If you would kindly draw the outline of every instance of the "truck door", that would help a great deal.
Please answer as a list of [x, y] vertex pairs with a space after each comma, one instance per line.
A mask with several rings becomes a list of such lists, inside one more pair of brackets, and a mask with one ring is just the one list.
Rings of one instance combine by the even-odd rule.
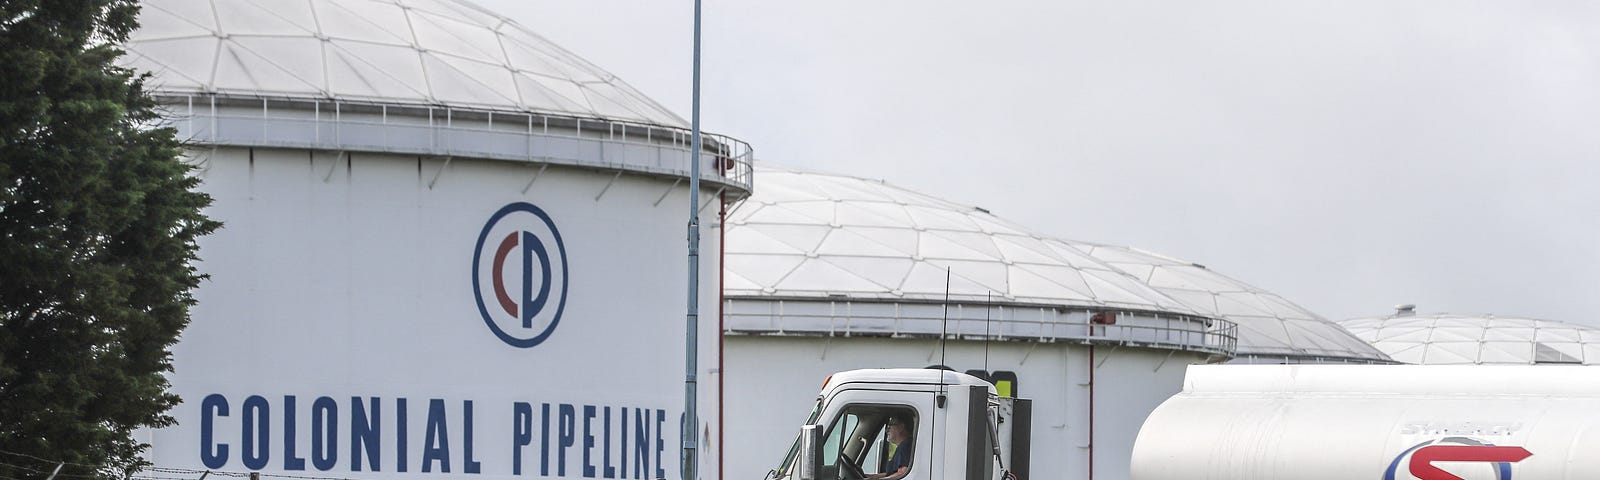
[[885, 399], [885, 392], [853, 391], [837, 395], [828, 407], [832, 414], [822, 416], [830, 422], [824, 427], [821, 454], [822, 467], [818, 480], [927, 479], [931, 462], [925, 460], [927, 448], [921, 438], [925, 436], [929, 419], [924, 413], [932, 406], [932, 394], [913, 394], [906, 391]]

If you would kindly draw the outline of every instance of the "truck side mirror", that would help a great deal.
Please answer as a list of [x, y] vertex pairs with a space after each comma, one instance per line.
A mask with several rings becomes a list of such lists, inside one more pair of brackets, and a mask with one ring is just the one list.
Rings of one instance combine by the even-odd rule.
[[799, 480], [818, 480], [818, 473], [821, 469], [821, 461], [820, 454], [821, 450], [822, 425], [806, 425], [801, 427], [799, 457], [797, 461], [797, 467]]

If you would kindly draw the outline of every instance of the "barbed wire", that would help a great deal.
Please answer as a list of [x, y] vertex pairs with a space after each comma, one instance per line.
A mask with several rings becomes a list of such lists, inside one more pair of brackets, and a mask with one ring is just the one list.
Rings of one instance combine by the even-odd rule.
[[[152, 464], [144, 467], [133, 474], [123, 477], [128, 480], [197, 480], [202, 476], [213, 476], [233, 478], [263, 478], [293, 480], [374, 480], [374, 477], [342, 477], [269, 473], [257, 471], [237, 471], [185, 468], [156, 465]], [[105, 466], [48, 459], [29, 454], [0, 449], [0, 455], [20, 457], [47, 464], [49, 469], [53, 469], [57, 465], [87, 468], [97, 472], [102, 470]], [[0, 466], [9, 467], [28, 472], [43, 475], [49, 475], [50, 471], [0, 460]], [[109, 477], [104, 475], [58, 472], [55, 477], [74, 479], [101, 479]], [[29, 480], [1, 475], [0, 480]]]
[[[8, 463], [0, 461], [0, 466], [10, 467], [19, 470], [46, 475], [50, 474], [51, 472], [26, 466]], [[84, 478], [88, 479], [99, 478], [98, 476], [81, 474], [60, 473], [56, 473], [56, 477], [77, 478]]]
[[166, 467], [152, 466], [145, 469], [157, 473], [188, 474], [198, 474], [206, 472], [208, 470], [202, 470], [178, 468]]
[[[130, 480], [196, 480], [201, 476], [217, 476], [235, 478], [249, 478], [253, 475], [258, 478], [269, 478], [293, 480], [372, 480], [368, 478], [362, 478], [283, 474], [259, 472], [215, 470], [172, 467], [156, 465], [148, 465], [139, 472], [150, 472], [165, 475], [142, 475], [138, 473], [125, 477]], [[32, 455], [0, 449], [0, 454], [26, 458], [48, 464], [52, 469], [56, 465], [90, 468], [98, 472], [103, 466], [47, 459]], [[36, 468], [0, 461], [0, 465], [47, 476], [50, 472]], [[65, 478], [97, 479], [106, 477], [101, 475], [65, 473], [57, 473], [56, 477]], [[0, 476], [0, 480], [25, 480], [11, 477]]]
[[47, 459], [24, 453], [14, 452], [0, 449], [0, 454], [4, 454], [9, 455], [23, 457], [47, 463], [53, 465], [59, 464], [93, 468], [99, 468], [99, 466], [95, 465], [77, 463]]

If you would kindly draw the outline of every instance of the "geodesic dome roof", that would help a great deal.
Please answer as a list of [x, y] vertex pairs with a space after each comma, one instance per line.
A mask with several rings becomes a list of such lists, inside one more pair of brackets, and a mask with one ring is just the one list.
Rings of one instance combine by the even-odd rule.
[[156, 73], [156, 90], [167, 92], [293, 97], [417, 105], [433, 105], [547, 113], [686, 128], [685, 121], [613, 76], [512, 21], [463, 0], [142, 0], [141, 25], [125, 46], [124, 66]]
[[1218, 273], [1202, 265], [1128, 247], [1104, 245], [1072, 241], [1073, 246], [1141, 280], [1158, 291], [1207, 316], [1234, 321], [1238, 326], [1237, 356], [1241, 359], [1256, 357], [1302, 360], [1336, 359], [1361, 362], [1392, 363], [1385, 354], [1338, 325], [1275, 294]]
[[793, 297], [939, 301], [945, 298], [947, 268], [950, 299], [1129, 309], [1193, 315], [1193, 310], [1065, 243], [1036, 234], [976, 207], [961, 205], [875, 180], [794, 170], [769, 164], [756, 164], [761, 183], [755, 194], [729, 215], [724, 247], [725, 293], [730, 296]]
[[1488, 315], [1433, 314], [1429, 315], [1373, 317], [1346, 320], [1338, 322], [1355, 335], [1371, 343], [1395, 360], [1406, 363], [1447, 365], [1462, 364], [1600, 364], [1600, 329], [1558, 321]]

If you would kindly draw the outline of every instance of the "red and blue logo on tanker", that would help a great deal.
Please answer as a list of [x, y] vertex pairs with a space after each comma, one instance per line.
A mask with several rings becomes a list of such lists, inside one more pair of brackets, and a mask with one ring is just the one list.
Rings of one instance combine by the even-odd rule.
[[560, 234], [548, 214], [530, 203], [516, 202], [505, 206], [490, 217], [479, 236], [473, 255], [473, 289], [479, 311], [490, 330], [500, 339], [510, 345], [521, 348], [533, 347], [547, 339], [559, 323], [566, 302], [568, 282], [567, 256]]
[[[1384, 480], [1395, 480], [1399, 478], [1415, 478], [1421, 480], [1459, 480], [1466, 478], [1457, 474], [1464, 474], [1474, 478], [1493, 478], [1497, 480], [1512, 480], [1512, 465], [1533, 455], [1520, 446], [1498, 446], [1467, 437], [1448, 437], [1441, 439], [1424, 442], [1411, 447], [1395, 458], [1384, 473]], [[1449, 462], [1461, 471], [1450, 472], [1440, 467], [1436, 462]], [[1399, 476], [1402, 472], [1409, 473], [1411, 477]]]

